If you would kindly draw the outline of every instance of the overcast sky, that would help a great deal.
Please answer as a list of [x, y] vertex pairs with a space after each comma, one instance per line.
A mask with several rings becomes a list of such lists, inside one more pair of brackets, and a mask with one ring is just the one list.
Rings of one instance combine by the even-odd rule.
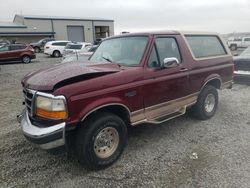
[[165, 30], [169, 29], [184, 30], [213, 31], [222, 33], [239, 32], [250, 32], [250, 0], [0, 0], [0, 21], [12, 21], [15, 14], [25, 14], [54, 16], [89, 17], [99, 17], [103, 18], [114, 19], [115, 23], [115, 33], [119, 33], [122, 31], [128, 31], [133, 32], [149, 30]]

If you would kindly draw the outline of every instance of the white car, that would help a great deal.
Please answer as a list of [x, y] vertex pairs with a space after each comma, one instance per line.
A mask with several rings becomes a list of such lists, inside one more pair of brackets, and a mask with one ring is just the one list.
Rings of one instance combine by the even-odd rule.
[[47, 42], [44, 47], [44, 53], [51, 56], [55, 57], [59, 57], [62, 56], [65, 46], [70, 42], [72, 41], [49, 41], [51, 42]]
[[78, 54], [84, 52], [86, 52], [86, 48], [89, 47], [93, 46], [92, 45], [91, 43], [81, 42], [77, 42], [75, 43], [68, 43], [65, 47], [65, 48], [63, 52], [63, 56], [66, 56], [70, 54]]

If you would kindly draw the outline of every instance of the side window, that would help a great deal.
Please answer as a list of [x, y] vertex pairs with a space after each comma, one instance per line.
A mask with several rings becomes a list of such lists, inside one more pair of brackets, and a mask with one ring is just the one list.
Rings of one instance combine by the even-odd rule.
[[193, 54], [195, 57], [196, 58], [201, 58], [214, 56], [225, 55], [227, 54], [220, 40], [217, 36], [209, 35], [187, 35], [185, 36]]
[[10, 47], [12, 51], [17, 50], [21, 50], [26, 48], [26, 46], [24, 45], [14, 45], [16, 46], [12, 46]]
[[54, 46], [66, 46], [68, 42], [57, 42], [55, 43], [51, 44]]
[[151, 52], [151, 54], [148, 61], [148, 67], [152, 68], [155, 67], [159, 67], [160, 66], [157, 55], [155, 46], [154, 46]]
[[175, 57], [176, 58], [181, 62], [181, 58], [179, 50], [177, 43], [175, 39], [170, 37], [166, 37], [168, 38], [156, 38], [155, 42], [159, 57], [160, 63], [163, 64], [165, 58]]
[[10, 46], [10, 50], [12, 51], [19, 50], [18, 47], [19, 46]]
[[19, 49], [24, 49], [28, 46], [22, 45], [21, 45], [20, 44]]
[[250, 38], [245, 38], [244, 41], [250, 41]]
[[59, 46], [61, 44], [59, 43], [52, 43], [52, 46]]
[[66, 46], [68, 42], [62, 42], [60, 46]]

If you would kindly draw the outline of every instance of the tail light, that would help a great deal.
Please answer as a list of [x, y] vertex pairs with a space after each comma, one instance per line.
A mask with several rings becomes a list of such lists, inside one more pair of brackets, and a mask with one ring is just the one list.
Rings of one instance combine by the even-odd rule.
[[44, 47], [47, 49], [49, 49], [49, 46]]

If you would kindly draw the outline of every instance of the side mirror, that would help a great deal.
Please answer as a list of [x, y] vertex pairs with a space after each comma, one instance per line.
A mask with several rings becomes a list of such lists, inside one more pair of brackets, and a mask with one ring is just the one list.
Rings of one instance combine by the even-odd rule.
[[174, 57], [169, 57], [171, 58], [164, 58], [163, 62], [163, 66], [164, 68], [168, 68], [177, 67], [179, 64], [179, 60], [178, 59]]

